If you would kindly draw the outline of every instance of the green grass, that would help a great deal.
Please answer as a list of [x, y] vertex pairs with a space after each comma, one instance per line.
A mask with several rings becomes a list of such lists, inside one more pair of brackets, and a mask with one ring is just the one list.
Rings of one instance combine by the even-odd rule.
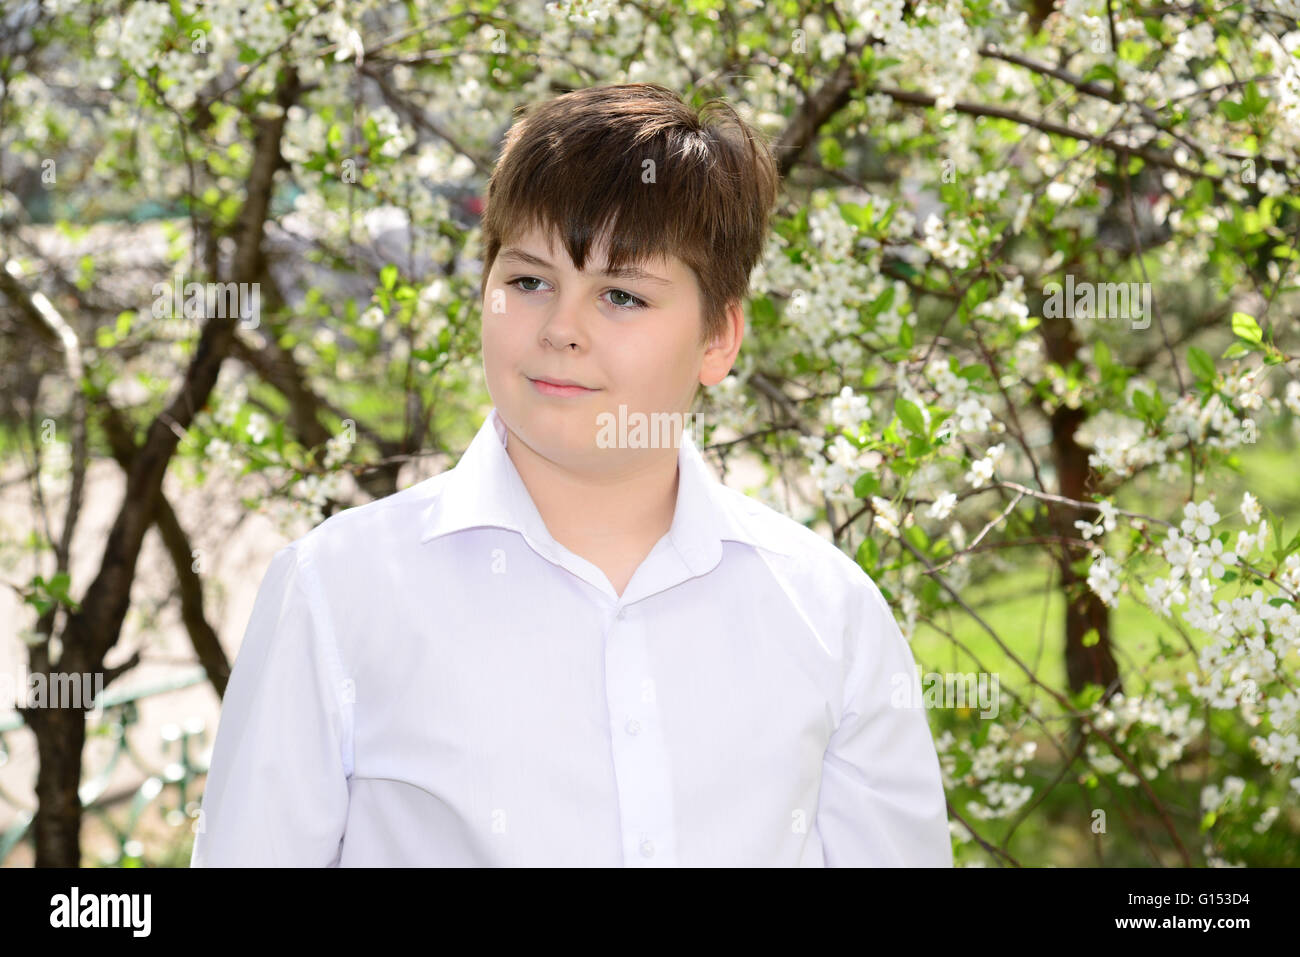
[[[1015, 559], [1009, 571], [991, 574], [963, 589], [962, 598], [989, 624], [1005, 645], [1045, 683], [1060, 690], [1065, 688], [1064, 645], [1064, 597], [1059, 586], [1059, 575], [1044, 550], [1034, 547], [999, 551], [1000, 560]], [[1129, 581], [1119, 594], [1119, 607], [1112, 612], [1111, 637], [1123, 679], [1180, 680], [1196, 665], [1173, 623], [1183, 624], [1178, 608], [1172, 621], [1155, 614], [1146, 605], [1139, 587], [1159, 576], [1168, 577], [1169, 568], [1160, 555], [1134, 558], [1124, 568]], [[1278, 440], [1249, 447], [1241, 457], [1242, 475], [1226, 470], [1216, 474], [1213, 485], [1217, 509], [1223, 517], [1215, 531], [1229, 530], [1229, 546], [1243, 527], [1238, 511], [1243, 491], [1249, 490], [1277, 513], [1288, 536], [1300, 525], [1300, 457], [1293, 442]], [[991, 635], [959, 607], [941, 614], [936, 623], [970, 651], [969, 655], [936, 628], [919, 621], [911, 644], [919, 663], [928, 670], [969, 671], [983, 669], [999, 673], [1002, 680], [1021, 685], [1027, 676]], [[1178, 522], [1189, 485], [1161, 486], [1143, 480], [1118, 503], [1123, 508]], [[1247, 594], [1257, 586], [1237, 581], [1216, 589], [1216, 600]], [[1101, 541], [1113, 556], [1125, 525], [1123, 521]], [[1157, 662], [1158, 637], [1182, 653]], [[1206, 637], [1188, 629], [1194, 647], [1199, 648]], [[1197, 499], [1205, 498], [1210, 489], [1199, 485]], [[1158, 528], [1153, 536], [1158, 543], [1166, 532]], [[972, 557], [973, 569], [986, 558]]]

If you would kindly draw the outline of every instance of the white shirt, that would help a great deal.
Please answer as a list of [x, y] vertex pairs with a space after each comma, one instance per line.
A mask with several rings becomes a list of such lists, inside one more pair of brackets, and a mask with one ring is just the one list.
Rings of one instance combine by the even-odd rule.
[[923, 708], [890, 705], [902, 680], [921, 701], [913, 656], [878, 588], [856, 563], [820, 535], [717, 481], [687, 434], [678, 449], [679, 489], [672, 524], [634, 573], [620, 598], [601, 569], [553, 540], [505, 449], [508, 433], [494, 408], [456, 467], [386, 498], [336, 514], [274, 556], [262, 585], [224, 697], [191, 866], [953, 866], [940, 767]]

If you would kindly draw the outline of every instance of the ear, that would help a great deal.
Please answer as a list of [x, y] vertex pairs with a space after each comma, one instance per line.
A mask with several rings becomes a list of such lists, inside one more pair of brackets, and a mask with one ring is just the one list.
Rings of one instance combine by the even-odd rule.
[[726, 321], [721, 332], [709, 345], [705, 352], [700, 374], [700, 383], [705, 386], [714, 386], [723, 380], [730, 372], [737, 358], [744, 335], [745, 327], [745, 319], [742, 305], [739, 300], [731, 300], [725, 308]]

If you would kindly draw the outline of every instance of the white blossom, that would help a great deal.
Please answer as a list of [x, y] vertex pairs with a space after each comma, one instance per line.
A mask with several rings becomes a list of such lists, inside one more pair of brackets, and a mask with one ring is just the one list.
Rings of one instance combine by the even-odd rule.
[[991, 481], [996, 467], [1005, 452], [1005, 443], [999, 443], [988, 450], [985, 457], [973, 463], [965, 478], [970, 485], [977, 488]]
[[870, 418], [871, 414], [869, 399], [866, 395], [855, 395], [851, 387], [845, 385], [840, 393], [831, 402], [831, 420], [836, 426], [846, 429], [851, 433], [856, 433], [863, 422]]
[[1087, 581], [1089, 587], [1110, 607], [1117, 607], [1118, 603], [1116, 596], [1120, 586], [1118, 575], [1119, 569], [1116, 563], [1107, 555], [1103, 552], [1097, 550], [1094, 554], [1094, 560], [1090, 568]]
[[255, 444], [260, 444], [269, 435], [269, 422], [265, 416], [259, 412], [255, 412], [250, 415], [249, 421], [246, 427], [246, 431], [251, 441]]
[[929, 516], [940, 520], [947, 518], [951, 513], [955, 507], [957, 500], [956, 494], [952, 492], [945, 492], [939, 496], [930, 506], [928, 510]]
[[1184, 518], [1180, 525], [1183, 532], [1196, 538], [1200, 541], [1205, 541], [1209, 539], [1211, 534], [1211, 526], [1218, 522], [1220, 517], [1211, 502], [1207, 501], [1198, 504], [1190, 502], [1184, 505]]
[[1241, 515], [1245, 524], [1252, 525], [1259, 521], [1261, 517], [1261, 511], [1257, 500], [1253, 494], [1246, 490], [1243, 496], [1241, 506]]

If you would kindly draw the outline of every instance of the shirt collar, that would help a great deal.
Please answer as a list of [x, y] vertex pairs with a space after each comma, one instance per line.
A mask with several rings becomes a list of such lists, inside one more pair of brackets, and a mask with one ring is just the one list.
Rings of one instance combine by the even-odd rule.
[[[473, 527], [492, 526], [518, 531], [537, 552], [559, 564], [558, 544], [551, 535], [506, 450], [509, 433], [494, 406], [456, 466], [445, 474], [443, 487], [423, 513], [421, 542]], [[713, 476], [689, 433], [682, 431], [678, 454], [679, 478], [678, 495], [669, 535], [673, 546], [694, 575], [705, 574], [720, 562], [723, 540], [736, 541], [790, 555], [789, 548], [770, 534], [759, 535], [732, 501], [728, 500], [732, 493]]]

